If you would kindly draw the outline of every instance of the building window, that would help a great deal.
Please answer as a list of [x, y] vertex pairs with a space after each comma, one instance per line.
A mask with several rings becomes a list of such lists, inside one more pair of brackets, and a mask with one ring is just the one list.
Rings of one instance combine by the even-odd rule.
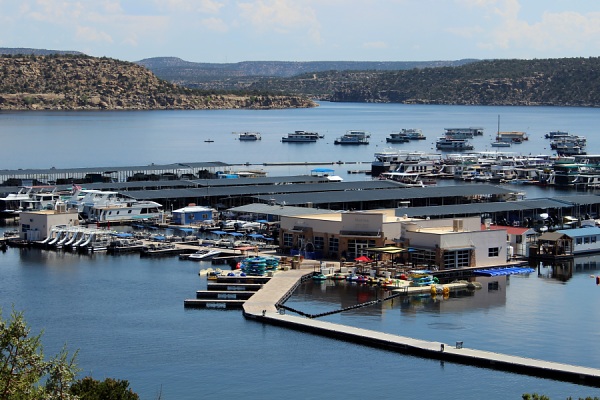
[[293, 243], [293, 235], [289, 233], [284, 233], [283, 236], [283, 246], [286, 247], [292, 247]]
[[464, 268], [469, 267], [470, 263], [470, 250], [466, 249], [467, 250], [463, 250], [449, 251], [444, 252], [444, 269], [459, 268]]
[[337, 253], [339, 249], [339, 238], [335, 237], [329, 239], [329, 245], [328, 249], [329, 253]]
[[418, 250], [412, 253], [411, 254], [411, 260], [415, 265], [419, 266], [423, 266], [430, 267], [435, 265], [435, 258], [436, 254], [435, 251], [422, 249], [424, 250]]
[[576, 238], [576, 244], [579, 245], [583, 244], [583, 241], [581, 237], [577, 237], [579, 238]]
[[585, 237], [584, 238], [584, 244], [589, 244], [590, 242], [590, 238], [591, 237], [587, 236]]
[[366, 255], [365, 248], [374, 247], [375, 245], [375, 240], [361, 239], [357, 239], [353, 240], [348, 240], [348, 258], [353, 259], [362, 255]]
[[315, 236], [313, 239], [313, 243], [316, 250], [323, 250], [324, 248], [325, 241], [324, 237], [320, 236]]
[[591, 239], [591, 243], [596, 243], [597, 238], [596, 236], [592, 236]]
[[499, 249], [498, 247], [488, 248], [488, 257], [498, 257], [499, 255]]

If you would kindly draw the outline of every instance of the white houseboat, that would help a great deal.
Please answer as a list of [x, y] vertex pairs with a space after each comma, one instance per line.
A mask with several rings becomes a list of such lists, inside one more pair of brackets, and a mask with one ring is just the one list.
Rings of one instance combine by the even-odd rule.
[[334, 140], [334, 144], [338, 145], [368, 145], [369, 143], [370, 134], [365, 131], [351, 130], [342, 136]]
[[243, 133], [239, 133], [238, 139], [241, 141], [254, 141], [261, 140], [261, 134], [257, 132], [241, 132]]
[[444, 151], [458, 151], [473, 150], [474, 146], [469, 143], [467, 139], [458, 139], [446, 137], [440, 137], [436, 142], [436, 149]]
[[286, 137], [282, 137], [281, 141], [291, 143], [312, 143], [316, 142], [319, 138], [323, 138], [319, 134], [315, 132], [296, 131], [292, 133], [288, 133]]

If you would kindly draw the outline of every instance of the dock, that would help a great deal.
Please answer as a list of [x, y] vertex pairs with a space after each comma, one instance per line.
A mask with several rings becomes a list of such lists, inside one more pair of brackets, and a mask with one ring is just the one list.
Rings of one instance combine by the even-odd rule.
[[569, 382], [594, 387], [600, 387], [600, 369], [572, 365], [467, 348], [462, 341], [451, 344], [427, 341], [395, 335], [287, 314], [284, 309], [279, 307], [303, 281], [309, 279], [312, 273], [307, 270], [278, 271], [274, 276], [262, 289], [245, 301], [242, 307], [244, 317], [259, 322], [270, 324], [377, 348], [420, 357], [523, 374], [532, 376]]

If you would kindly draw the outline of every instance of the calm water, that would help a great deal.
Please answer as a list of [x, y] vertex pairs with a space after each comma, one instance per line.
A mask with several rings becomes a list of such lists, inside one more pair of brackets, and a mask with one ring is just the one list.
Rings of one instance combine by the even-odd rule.
[[[98, 255], [90, 256], [34, 250], [11, 249], [0, 255], [0, 305], [7, 316], [12, 305], [23, 312], [35, 332], [44, 330], [45, 353], [56, 354], [65, 342], [70, 349], [80, 349], [79, 366], [97, 379], [108, 377], [127, 379], [143, 399], [155, 399], [162, 390], [162, 399], [228, 398], [243, 397], [252, 399], [383, 398], [410, 398], [519, 399], [523, 392], [545, 393], [553, 399], [599, 395], [598, 389], [506, 373], [415, 358], [246, 321], [239, 311], [185, 310], [182, 302], [207, 284], [197, 275], [200, 265], [175, 258], [147, 259], [135, 255], [117, 256]], [[325, 104], [316, 109], [265, 111], [197, 111], [49, 113], [0, 113], [3, 149], [0, 168], [29, 168], [102, 166], [197, 161], [251, 162], [286, 161], [371, 161], [374, 151], [384, 147], [387, 134], [405, 127], [421, 127], [429, 140], [396, 147], [426, 150], [445, 127], [484, 126], [488, 137], [474, 139], [477, 150], [485, 150], [497, 128], [497, 116], [501, 114], [501, 130], [526, 130], [532, 139], [512, 149], [534, 154], [545, 152], [545, 132], [558, 129], [588, 136], [589, 153], [600, 153], [594, 142], [600, 110], [572, 108], [474, 107]], [[600, 313], [598, 298], [600, 290], [590, 276], [600, 273], [591, 269], [577, 273], [565, 283], [548, 278], [545, 267], [540, 276], [512, 277], [496, 291], [481, 290], [472, 295], [461, 294], [447, 299], [415, 298], [330, 316], [327, 320], [446, 343], [464, 340], [465, 346], [600, 368]], [[290, 306], [308, 312], [328, 311], [384, 294], [350, 285], [306, 284], [289, 302]], [[370, 145], [358, 148], [333, 146], [333, 139], [348, 129], [367, 129], [374, 135]], [[327, 135], [324, 141], [305, 146], [280, 143], [281, 136], [296, 129], [317, 130]], [[239, 143], [231, 131], [258, 130], [264, 135], [261, 143]], [[270, 169], [271, 174], [306, 173], [307, 167]], [[365, 179], [349, 174], [347, 179]], [[203, 143], [207, 137], [216, 142]]]

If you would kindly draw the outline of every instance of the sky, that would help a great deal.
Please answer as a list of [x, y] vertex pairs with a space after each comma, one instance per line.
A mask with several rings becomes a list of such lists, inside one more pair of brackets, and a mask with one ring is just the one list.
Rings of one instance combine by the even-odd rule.
[[600, 55], [600, 3], [595, 0], [221, 0], [0, 0], [0, 47], [14, 47], [79, 51], [92, 56], [134, 61], [155, 57], [175, 57], [194, 62], [229, 63], [244, 61], [420, 61], [472, 59], [521, 59], [577, 57], [595, 57]]

